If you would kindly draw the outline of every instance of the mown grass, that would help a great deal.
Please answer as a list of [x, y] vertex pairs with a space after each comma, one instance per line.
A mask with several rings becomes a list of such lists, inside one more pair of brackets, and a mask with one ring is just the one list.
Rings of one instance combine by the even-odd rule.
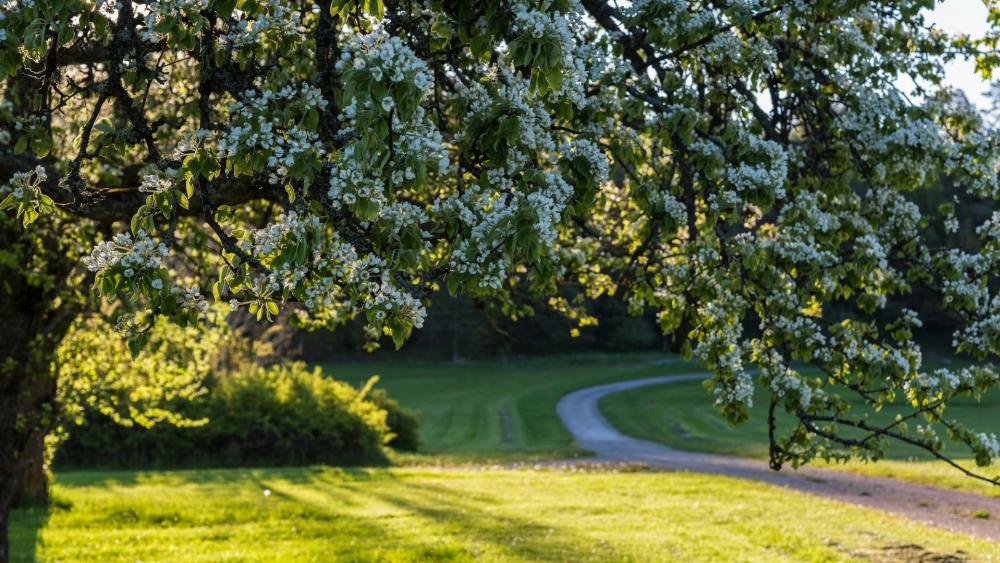
[[[953, 556], [974, 560], [1000, 560], [1000, 547], [994, 544], [917, 525], [903, 519], [762, 484], [709, 475], [593, 469], [454, 467], [461, 463], [510, 462], [580, 455], [554, 411], [559, 397], [574, 389], [613, 381], [694, 370], [690, 364], [654, 362], [656, 356], [590, 357], [501, 363], [427, 364], [344, 364], [324, 366], [329, 374], [358, 384], [376, 373], [392, 397], [421, 414], [423, 453], [396, 457], [398, 463], [423, 466], [349, 470], [325, 468], [148, 472], [59, 472], [50, 509], [18, 510], [13, 519], [14, 561], [467, 561], [548, 560], [559, 561], [772, 561], [911, 560]], [[758, 455], [761, 442], [753, 424], [732, 430], [713, 414], [710, 396], [696, 383], [648, 388], [611, 397], [608, 415], [624, 431], [684, 448]], [[853, 470], [893, 474], [909, 479], [968, 488], [972, 482], [933, 466], [894, 462], [857, 467]], [[684, 445], [669, 436], [671, 412], [687, 425]]]
[[[584, 453], [574, 447], [572, 438], [559, 422], [554, 408], [560, 397], [571, 390], [607, 382], [701, 370], [696, 365], [654, 355], [607, 356], [595, 355], [507, 362], [427, 363], [371, 362], [324, 365], [326, 372], [356, 384], [375, 374], [381, 375], [380, 385], [405, 406], [420, 413], [422, 446], [420, 455], [394, 455], [396, 464], [451, 466], [467, 463], [506, 463], [575, 457]], [[749, 421], [733, 428], [716, 414], [711, 396], [697, 380], [637, 389], [606, 397], [600, 407], [609, 420], [625, 433], [685, 450], [704, 451], [761, 458], [767, 456], [766, 397], [759, 389]], [[952, 467], [928, 460], [925, 452], [895, 443], [889, 451], [890, 459], [874, 463], [851, 462], [833, 467], [862, 473], [900, 478], [944, 487], [1000, 495], [1000, 487], [967, 478]], [[949, 413], [985, 430], [1000, 428], [1000, 394], [991, 394], [981, 404], [964, 398], [949, 408]], [[879, 416], [890, 417], [897, 411], [890, 406]], [[971, 460], [959, 459], [964, 466], [973, 467]], [[1000, 469], [986, 468], [986, 474], [1000, 473]]]
[[[704, 387], [698, 381], [682, 381], [668, 384], [635, 389], [605, 397], [600, 404], [601, 410], [610, 422], [626, 434], [662, 443], [676, 449], [720, 453], [762, 458], [767, 456], [768, 442], [766, 420], [768, 403], [764, 392], [758, 388], [749, 421], [733, 427], [718, 416]], [[933, 461], [929, 453], [906, 444], [892, 443], [888, 452], [889, 459], [871, 463], [853, 462], [831, 466], [854, 472], [900, 478], [950, 488], [1000, 495], [1000, 487], [968, 478], [944, 462]], [[948, 414], [980, 430], [994, 431], [1000, 427], [1000, 392], [986, 395], [981, 403], [964, 397], [949, 406]], [[992, 477], [1000, 475], [1000, 467], [976, 468], [972, 460], [960, 458], [969, 455], [967, 451], [946, 451], [957, 457], [961, 464]], [[876, 416], [876, 420], [891, 420], [902, 407], [889, 406]], [[781, 416], [779, 426], [791, 424], [788, 416]]]
[[[375, 374], [381, 375], [380, 385], [405, 406], [420, 413], [422, 446], [419, 454], [393, 456], [396, 464], [451, 466], [467, 463], [508, 463], [576, 457], [584, 453], [574, 447], [572, 438], [559, 421], [554, 407], [562, 395], [575, 389], [608, 382], [700, 370], [696, 365], [668, 357], [652, 355], [609, 356], [595, 355], [502, 362], [432, 363], [367, 362], [324, 365], [326, 372], [356, 384]], [[767, 456], [766, 396], [758, 389], [749, 422], [733, 427], [716, 415], [711, 396], [697, 380], [637, 389], [605, 397], [600, 406], [610, 421], [625, 433], [684, 450], [703, 451], [762, 458]], [[854, 462], [832, 466], [838, 469], [910, 480], [943, 487], [1000, 495], [1000, 487], [970, 479], [944, 463], [927, 460], [927, 454], [911, 447], [895, 443], [889, 451], [890, 459], [874, 463]], [[951, 407], [949, 413], [985, 430], [1000, 428], [1000, 394], [991, 394], [981, 404], [964, 398]], [[890, 406], [879, 416], [890, 417], [897, 411]], [[986, 475], [1000, 474], [1000, 469], [986, 468]], [[959, 459], [964, 466], [973, 467], [971, 460]]]
[[663, 356], [647, 355], [611, 356], [595, 355], [502, 362], [427, 363], [373, 362], [324, 365], [325, 373], [358, 385], [374, 374], [380, 375], [379, 386], [384, 387], [392, 398], [420, 415], [421, 455], [397, 457], [405, 463], [421, 463], [500, 462], [571, 457], [580, 453], [574, 446], [572, 438], [559, 421], [554, 408], [560, 397], [572, 390], [602, 383], [692, 370], [693, 366], [680, 363], [660, 364], [655, 361]]
[[78, 561], [500, 561], [523, 560], [576, 561], [806, 561], [893, 560], [955, 556], [975, 560], [1000, 559], [1000, 545], [922, 526], [886, 514], [757, 483], [699, 474], [568, 469], [432, 469], [406, 468], [359, 470], [308, 469], [180, 471], [159, 473], [113, 472], [59, 474], [54, 491], [56, 502], [47, 512], [17, 511], [13, 520], [14, 561]]

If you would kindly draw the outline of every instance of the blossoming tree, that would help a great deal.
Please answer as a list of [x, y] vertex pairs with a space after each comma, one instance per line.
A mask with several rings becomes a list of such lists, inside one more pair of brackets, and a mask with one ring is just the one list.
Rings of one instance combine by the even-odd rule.
[[[946, 440], [984, 466], [1000, 455], [997, 437], [949, 419], [946, 407], [955, 396], [979, 396], [999, 381], [991, 362], [1000, 347], [1000, 300], [995, 287], [1000, 258], [1000, 213], [979, 225], [975, 248], [932, 248], [924, 234], [935, 225], [954, 227], [966, 201], [994, 201], [1000, 195], [998, 138], [942, 84], [942, 64], [953, 57], [974, 56], [987, 75], [998, 62], [995, 33], [979, 40], [948, 36], [924, 21], [933, 0], [638, 0], [620, 5], [606, 0], [403, 1], [361, 0], [3, 0], [0, 4], [0, 75], [5, 76], [0, 122], [3, 287], [0, 380], [0, 518], [6, 518], [22, 469], [56, 409], [51, 353], [75, 316], [90, 306], [89, 289], [116, 304], [117, 327], [134, 351], [142, 350], [155, 318], [196, 325], [213, 298], [267, 319], [288, 307], [299, 324], [331, 326], [362, 315], [374, 340], [386, 334], [399, 346], [424, 322], [426, 302], [442, 289], [511, 304], [514, 294], [535, 293], [586, 325], [581, 296], [618, 295], [637, 311], [656, 310], [664, 333], [713, 371], [710, 383], [720, 414], [733, 423], [746, 419], [756, 386], [769, 392], [772, 467], [824, 457], [879, 458], [894, 439], [943, 457]], [[925, 370], [914, 334], [922, 320], [902, 303], [916, 290], [927, 291], [963, 321], [949, 341], [974, 367]], [[917, 195], [941, 174], [962, 187], [957, 204], [921, 209]], [[888, 424], [876, 423], [871, 413], [904, 397], [911, 411]], [[797, 422], [786, 432], [773, 424], [780, 410]]]

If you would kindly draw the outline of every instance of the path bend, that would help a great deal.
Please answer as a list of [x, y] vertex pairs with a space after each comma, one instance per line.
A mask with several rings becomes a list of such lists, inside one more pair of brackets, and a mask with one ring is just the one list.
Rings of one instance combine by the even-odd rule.
[[[709, 376], [703, 372], [645, 378], [600, 385], [571, 392], [561, 398], [557, 405], [558, 416], [581, 448], [594, 452], [596, 461], [638, 462], [670, 469], [719, 474], [769, 483], [825, 497], [882, 510], [938, 527], [1000, 541], [1000, 497], [949, 490], [900, 480], [815, 468], [785, 469], [779, 472], [772, 471], [764, 461], [723, 455], [681, 451], [653, 442], [627, 436], [612, 426], [599, 410], [598, 402], [607, 395], [640, 387], [703, 379]], [[977, 518], [973, 514], [984, 511], [989, 514], [989, 518]]]

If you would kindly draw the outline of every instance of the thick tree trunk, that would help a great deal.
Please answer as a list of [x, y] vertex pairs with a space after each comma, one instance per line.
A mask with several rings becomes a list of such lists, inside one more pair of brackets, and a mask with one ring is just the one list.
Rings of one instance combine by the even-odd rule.
[[[0, 364], [0, 538], [3, 542], [0, 563], [6, 563], [5, 551], [9, 550], [7, 528], [15, 501], [43, 501], [48, 497], [44, 467], [44, 439], [58, 421], [59, 410], [56, 401], [55, 353], [65, 334], [85, 304], [71, 285], [70, 274], [76, 259], [64, 251], [58, 240], [51, 240], [37, 232], [28, 232], [12, 227], [4, 218], [0, 218], [0, 248], [19, 250], [24, 254], [14, 254], [24, 262], [0, 263]], [[41, 278], [34, 273], [40, 269], [51, 275], [55, 282]]]
[[[8, 471], [0, 470], [0, 563], [8, 563], [10, 559], [10, 550], [9, 527], [12, 512], [15, 506], [30, 504], [43, 504], [48, 502], [48, 485], [44, 462], [44, 439], [40, 434], [38, 439], [33, 441], [28, 447], [30, 458], [26, 456], [27, 465], [19, 471]], [[36, 464], [33, 459], [39, 460]], [[41, 457], [34, 458], [36, 454]]]
[[44, 437], [55, 422], [55, 375], [46, 364], [46, 369], [30, 371], [31, 375], [26, 375], [25, 370], [9, 367], [2, 375], [0, 389], [0, 525], [0, 563], [7, 563], [9, 556], [9, 538], [7, 529], [14, 505], [46, 502], [48, 497], [47, 481], [44, 467]]
[[45, 455], [45, 433], [39, 432], [29, 440], [23, 458], [23, 463], [19, 478], [19, 487], [14, 503], [19, 506], [31, 506], [48, 504], [49, 499], [48, 476]]
[[[10, 558], [9, 534], [8, 530], [9, 519], [11, 507], [2, 505], [2, 501], [0, 501], [0, 563], [8, 563]], [[0, 480], [0, 497], [5, 493], [2, 490], [6, 485]]]
[[[48, 486], [45, 468], [45, 454], [44, 439], [58, 421], [56, 398], [56, 376], [51, 359], [65, 330], [32, 336], [24, 349], [35, 351], [24, 355], [8, 356], [9, 361], [0, 368], [0, 521], [3, 525], [0, 534], [3, 545], [0, 549], [0, 563], [8, 563], [3, 554], [9, 547], [7, 528], [13, 507], [17, 504], [35, 504], [48, 502]], [[11, 335], [0, 325], [0, 340]]]
[[[0, 246], [4, 251], [4, 260], [0, 261], [0, 403], [0, 563], [9, 562], [9, 542], [8, 527], [13, 506], [20, 495], [26, 500], [48, 497], [44, 469], [44, 438], [57, 422], [55, 355], [57, 348], [76, 317], [87, 305], [86, 293], [79, 290], [92, 282], [92, 277], [81, 277], [78, 267], [81, 240], [67, 233], [86, 233], [86, 226], [65, 224], [56, 216], [44, 216], [27, 228], [8, 213], [0, 216]], [[35, 111], [39, 104], [38, 96], [41, 73], [21, 71], [5, 90], [3, 96], [16, 113]], [[22, 495], [21, 483], [27, 483], [31, 488]]]

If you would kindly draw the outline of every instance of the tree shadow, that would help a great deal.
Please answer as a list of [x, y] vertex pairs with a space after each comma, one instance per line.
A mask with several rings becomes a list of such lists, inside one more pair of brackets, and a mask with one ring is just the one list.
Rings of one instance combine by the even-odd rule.
[[61, 487], [96, 487], [180, 484], [225, 484], [243, 480], [258, 480], [263, 477], [272, 478], [279, 478], [296, 483], [310, 483], [317, 475], [332, 472], [363, 472], [364, 468], [358, 468], [315, 465], [313, 466], [272, 468], [268, 467], [194, 469], [103, 470], [90, 470], [68, 471], [57, 474], [57, 481]]
[[[34, 563], [38, 560], [38, 549], [42, 546], [41, 531], [49, 520], [53, 507], [49, 504], [15, 508], [11, 514], [9, 530], [10, 546], [10, 562], [15, 563]], [[58, 499], [53, 499], [52, 503], [60, 503]]]
[[[490, 553], [502, 559], [567, 561], [628, 559], [599, 539], [548, 520], [544, 515], [516, 512], [508, 491], [457, 488], [378, 469], [312, 467], [280, 470], [249, 469], [221, 472], [109, 473], [59, 477], [59, 488], [112, 487], [149, 484], [162, 486], [177, 483], [213, 485], [222, 482], [233, 486], [233, 496], [261, 495], [278, 504], [233, 513], [240, 516], [223, 524], [213, 520], [207, 523], [205, 540], [221, 547], [232, 541], [233, 534], [245, 533], [226, 526], [251, 529], [272, 527], [276, 518], [287, 524], [266, 551], [280, 559], [282, 552], [313, 549], [319, 541], [328, 550], [325, 555], [338, 560], [469, 560]], [[15, 511], [12, 524], [13, 561], [35, 562], [44, 554], [43, 526], [54, 524], [60, 510], [73, 508], [57, 504], [50, 507]], [[164, 525], [153, 518], [158, 515], [141, 511], [142, 519], [116, 524], [115, 532], [139, 532]]]
[[[335, 480], [320, 474], [308, 496], [281, 490], [281, 484], [273, 485], [275, 493], [286, 499], [310, 505], [319, 510], [365, 505], [361, 498], [375, 499], [403, 513], [394, 515], [376, 515], [354, 519], [379, 528], [379, 537], [396, 542], [405, 542], [394, 526], [396, 519], [408, 514], [432, 523], [439, 531], [433, 541], [448, 540], [460, 545], [462, 550], [475, 555], [477, 543], [491, 545], [503, 559], [555, 559], [567, 561], [599, 560], [622, 560], [628, 558], [614, 552], [605, 542], [526, 516], [514, 516], [490, 508], [502, 506], [506, 500], [501, 491], [496, 494], [468, 491], [457, 491], [423, 481], [411, 483], [392, 475], [393, 486], [387, 487], [367, 483], [371, 475], [364, 472], [352, 472], [350, 480]], [[427, 549], [432, 542], [424, 544], [408, 542], [410, 549]], [[386, 474], [379, 474], [378, 478], [384, 481]]]

